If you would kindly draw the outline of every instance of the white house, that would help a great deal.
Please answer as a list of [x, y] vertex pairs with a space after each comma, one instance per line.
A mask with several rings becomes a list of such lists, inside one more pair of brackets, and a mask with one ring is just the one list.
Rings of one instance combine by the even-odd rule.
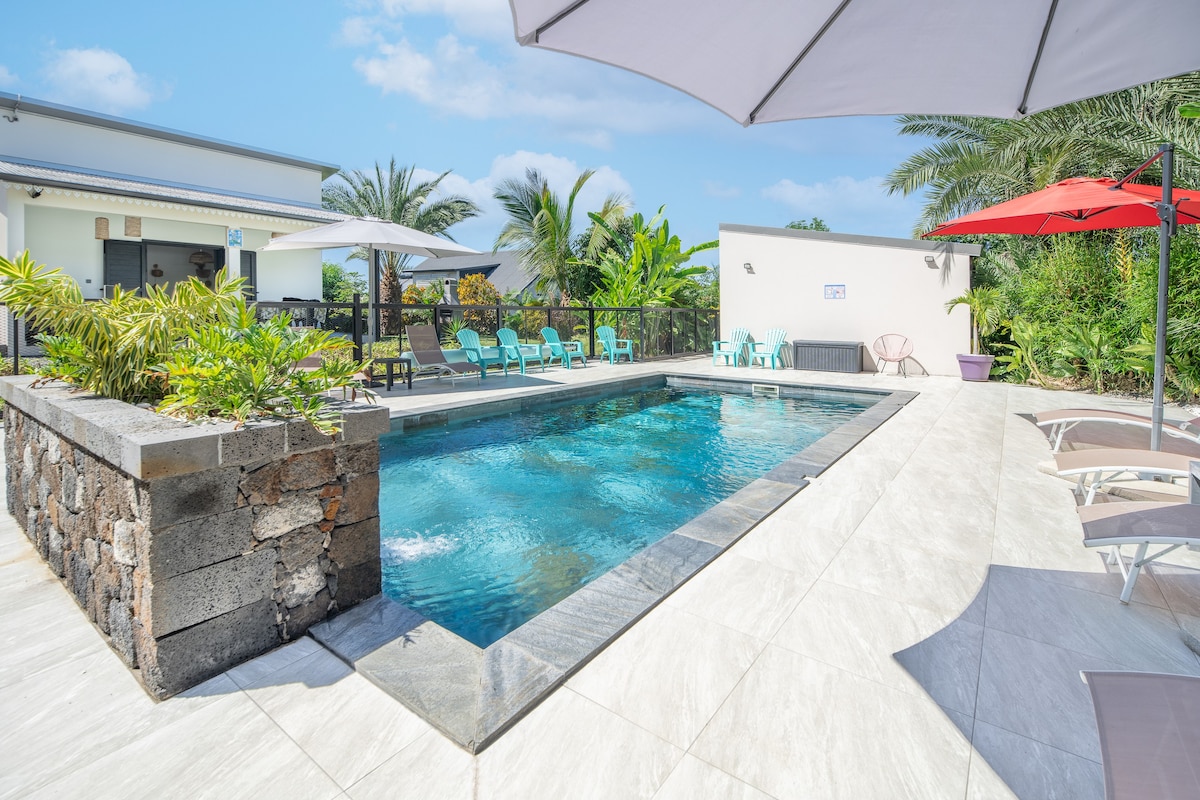
[[106, 288], [118, 283], [126, 289], [171, 283], [193, 274], [207, 281], [225, 264], [237, 265], [258, 299], [321, 298], [321, 251], [254, 252], [273, 237], [345, 218], [320, 207], [321, 181], [338, 171], [336, 166], [12, 95], [0, 92], [0, 252], [10, 258], [27, 248], [37, 261], [62, 269], [78, 281], [87, 297], [102, 298]]
[[769, 328], [780, 327], [788, 331], [788, 339], [864, 343], [866, 368], [873, 366], [870, 349], [877, 337], [895, 332], [909, 338], [914, 347], [908, 369], [936, 375], [958, 375], [956, 354], [970, 352], [970, 312], [962, 305], [948, 314], [944, 304], [970, 288], [971, 258], [981, 253], [977, 245], [723, 224], [719, 233], [721, 259], [720, 296], [722, 335], [726, 339], [734, 327], [746, 327], [758, 338]]

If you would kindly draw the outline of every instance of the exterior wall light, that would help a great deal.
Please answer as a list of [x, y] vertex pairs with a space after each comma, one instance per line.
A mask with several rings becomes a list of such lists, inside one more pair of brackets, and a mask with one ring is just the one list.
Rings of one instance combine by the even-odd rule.
[[939, 269], [934, 256], [930, 255], [926, 255], [924, 259], [926, 267], [930, 269]]
[[745, 270], [748, 274], [755, 274], [755, 270], [750, 262], [745, 262], [743, 266]]

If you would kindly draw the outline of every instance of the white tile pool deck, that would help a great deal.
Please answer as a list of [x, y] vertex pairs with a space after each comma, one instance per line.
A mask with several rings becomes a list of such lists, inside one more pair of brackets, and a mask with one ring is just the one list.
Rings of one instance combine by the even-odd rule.
[[1119, 576], [1106, 574], [1101, 554], [1083, 549], [1069, 484], [1036, 470], [1050, 456], [1043, 436], [1021, 413], [1080, 404], [1128, 408], [1138, 405], [1001, 384], [969, 384], [953, 379], [715, 368], [705, 359], [566, 371], [390, 392], [383, 402], [405, 410], [461, 398], [503, 395], [530, 386], [660, 370], [918, 391], [920, 395], [850, 453], [654, 610], [479, 756], [470, 756], [307, 637], [160, 704], [150, 700], [5, 513], [0, 515], [0, 768], [0, 797], [510, 798], [912, 798], [1103, 797], [1095, 724], [1079, 669], [1119, 668], [1200, 674], [1200, 660], [1183, 642], [1181, 625], [1200, 632], [1200, 555], [1188, 553], [1141, 579], [1132, 605], [1118, 604]]

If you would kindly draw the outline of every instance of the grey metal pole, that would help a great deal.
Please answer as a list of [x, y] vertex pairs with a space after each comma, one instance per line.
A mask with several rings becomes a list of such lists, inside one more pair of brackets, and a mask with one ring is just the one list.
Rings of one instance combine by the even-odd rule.
[[1160, 220], [1158, 290], [1156, 325], [1155, 358], [1151, 438], [1151, 450], [1157, 451], [1161, 449], [1162, 426], [1164, 408], [1164, 393], [1168, 289], [1170, 258], [1170, 241], [1174, 233], [1173, 183], [1173, 143], [1164, 143], [1160, 148], [1162, 159], [1162, 201], [1158, 209]]

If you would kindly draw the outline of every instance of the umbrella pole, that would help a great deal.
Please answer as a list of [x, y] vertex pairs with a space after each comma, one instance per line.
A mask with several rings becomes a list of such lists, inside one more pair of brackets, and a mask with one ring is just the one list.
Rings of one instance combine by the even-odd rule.
[[368, 301], [367, 336], [368, 341], [373, 342], [378, 338], [378, 320], [379, 284], [378, 251], [374, 246], [368, 245], [368, 285], [369, 289]]
[[1160, 155], [1162, 159], [1162, 202], [1157, 206], [1160, 220], [1159, 243], [1160, 247], [1159, 262], [1153, 397], [1151, 440], [1151, 450], [1161, 450], [1162, 426], [1164, 409], [1164, 390], [1166, 347], [1167, 303], [1170, 255], [1170, 241], [1175, 231], [1175, 209], [1173, 205], [1173, 144], [1166, 143], [1160, 146]]

